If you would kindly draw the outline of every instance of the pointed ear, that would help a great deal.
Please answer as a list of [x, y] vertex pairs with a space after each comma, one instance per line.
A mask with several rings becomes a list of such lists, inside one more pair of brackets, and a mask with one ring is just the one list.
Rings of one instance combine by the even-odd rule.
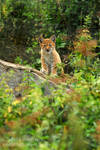
[[54, 42], [56, 42], [56, 37], [57, 36], [53, 35], [49, 38]]
[[41, 35], [38, 40], [40, 44], [41, 43], [42, 43], [44, 38], [43, 37], [42, 35]]

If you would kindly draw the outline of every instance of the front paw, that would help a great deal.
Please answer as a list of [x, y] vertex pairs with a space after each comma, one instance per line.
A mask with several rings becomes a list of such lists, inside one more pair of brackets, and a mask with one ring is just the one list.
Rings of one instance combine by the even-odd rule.
[[42, 68], [40, 71], [41, 73], [42, 71], [42, 73], [47, 75], [49, 73], [47, 71]]

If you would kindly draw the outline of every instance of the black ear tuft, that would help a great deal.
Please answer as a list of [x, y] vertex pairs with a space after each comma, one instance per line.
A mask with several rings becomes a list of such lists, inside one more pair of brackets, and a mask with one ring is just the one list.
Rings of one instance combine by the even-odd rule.
[[57, 36], [53, 35], [52, 34], [51, 39], [53, 42], [56, 42], [56, 37]]
[[38, 40], [39, 40], [39, 43], [42, 43], [44, 38], [43, 37], [42, 35], [41, 35]]

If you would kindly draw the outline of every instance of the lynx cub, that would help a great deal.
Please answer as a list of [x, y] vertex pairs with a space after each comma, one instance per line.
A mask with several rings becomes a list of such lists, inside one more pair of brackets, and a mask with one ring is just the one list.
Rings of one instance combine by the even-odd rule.
[[53, 36], [52, 36], [49, 38], [45, 39], [41, 36], [40, 35], [39, 41], [41, 49], [41, 68], [42, 66], [41, 70], [42, 72], [49, 75], [49, 74], [53, 74], [56, 75], [57, 73], [57, 64], [61, 63], [61, 61], [60, 57], [55, 48], [55, 46], [56, 38], [54, 34]]

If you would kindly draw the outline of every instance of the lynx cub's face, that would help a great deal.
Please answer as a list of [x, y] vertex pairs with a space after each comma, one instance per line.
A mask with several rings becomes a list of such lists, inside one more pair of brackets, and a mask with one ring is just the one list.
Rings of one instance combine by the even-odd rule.
[[41, 49], [43, 52], [44, 53], [48, 55], [48, 54], [52, 53], [52, 52], [55, 48], [55, 36], [50, 37], [52, 38], [46, 39], [45, 39], [42, 37], [39, 38], [40, 45]]

